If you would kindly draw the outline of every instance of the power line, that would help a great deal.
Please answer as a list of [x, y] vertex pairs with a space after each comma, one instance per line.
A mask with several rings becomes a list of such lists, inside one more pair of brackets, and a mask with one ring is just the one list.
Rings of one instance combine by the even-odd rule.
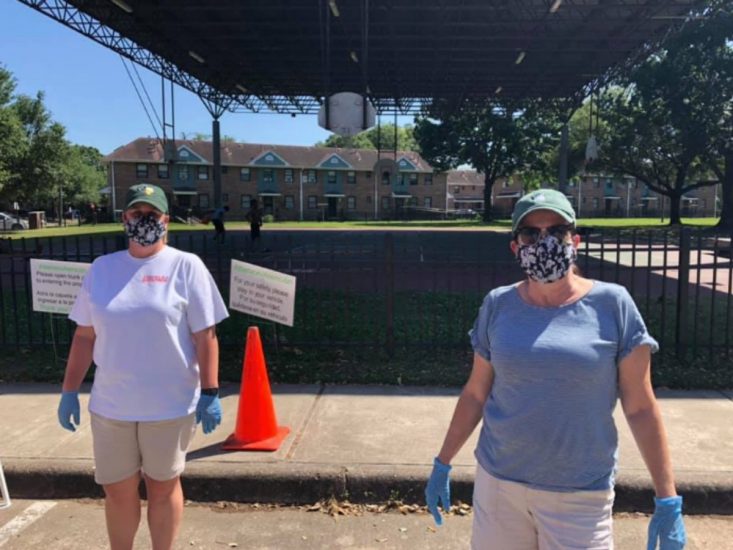
[[153, 131], [158, 141], [160, 141], [160, 137], [158, 133], [156, 125], [154, 123], [146, 105], [130, 72], [125, 62], [124, 57], [120, 54], [120, 58], [127, 74], [132, 84], [138, 98], [153, 129]]

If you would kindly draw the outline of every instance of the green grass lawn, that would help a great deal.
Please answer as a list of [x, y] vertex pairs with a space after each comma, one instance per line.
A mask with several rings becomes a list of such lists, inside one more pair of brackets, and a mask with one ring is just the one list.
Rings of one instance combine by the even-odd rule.
[[[303, 221], [273, 222], [265, 225], [265, 229], [284, 230], [312, 229], [325, 230], [350, 230], [377, 229], [381, 230], [418, 229], [438, 230], [442, 229], [461, 230], [506, 230], [512, 226], [509, 219], [496, 220], [486, 224], [480, 221], [472, 220], [424, 220], [402, 221], [348, 221], [342, 222], [328, 221], [324, 222], [312, 221]], [[95, 225], [72, 225], [64, 227], [49, 227], [42, 229], [6, 233], [3, 237], [12, 239], [29, 238], [42, 238], [62, 236], [109, 235], [122, 231], [119, 223], [106, 223]], [[661, 222], [659, 218], [583, 218], [578, 220], [578, 226], [605, 228], [660, 228], [668, 226], [668, 221]], [[213, 231], [213, 226], [201, 224], [191, 225], [173, 223], [169, 226], [171, 231]], [[718, 218], [683, 218], [683, 223], [692, 227], [711, 227], [717, 223]], [[227, 223], [227, 230], [250, 230], [247, 222], [233, 221]]]

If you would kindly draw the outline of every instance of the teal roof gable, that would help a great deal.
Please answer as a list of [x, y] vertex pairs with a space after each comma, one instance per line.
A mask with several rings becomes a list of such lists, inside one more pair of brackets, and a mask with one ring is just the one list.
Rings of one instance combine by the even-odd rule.
[[397, 163], [400, 170], [401, 171], [417, 171], [417, 169], [415, 165], [405, 158], [404, 157], [399, 159], [398, 163]]
[[321, 162], [318, 167], [325, 169], [352, 169], [352, 166], [344, 160], [337, 154], [332, 154]]
[[180, 146], [177, 151], [177, 156], [179, 161], [185, 163], [193, 163], [208, 164], [208, 162], [204, 159], [195, 153], [189, 148], [185, 146]]
[[271, 151], [267, 151], [254, 160], [253, 165], [258, 166], [274, 166], [279, 167], [288, 166], [288, 163], [281, 157], [275, 153]]

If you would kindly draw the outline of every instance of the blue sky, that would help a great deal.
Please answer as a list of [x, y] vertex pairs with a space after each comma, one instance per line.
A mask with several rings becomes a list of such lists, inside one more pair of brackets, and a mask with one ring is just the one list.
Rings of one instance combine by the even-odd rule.
[[[137, 137], [154, 135], [154, 131], [144, 112], [120, 59], [119, 55], [40, 13], [16, 1], [2, 0], [0, 4], [0, 63], [14, 74], [18, 84], [17, 92], [33, 95], [40, 90], [45, 91], [45, 102], [55, 120], [66, 126], [68, 139], [75, 143], [96, 146], [104, 155]], [[226, 113], [221, 119], [221, 133], [249, 143], [312, 145], [330, 134], [318, 127], [316, 117], [301, 115], [294, 118], [284, 115]], [[211, 119], [202, 102], [193, 94], [177, 86], [175, 94], [176, 110], [176, 133], [211, 133]], [[137, 68], [156, 107], [160, 112], [160, 77], [144, 68]], [[411, 123], [412, 117], [400, 117], [400, 124]]]

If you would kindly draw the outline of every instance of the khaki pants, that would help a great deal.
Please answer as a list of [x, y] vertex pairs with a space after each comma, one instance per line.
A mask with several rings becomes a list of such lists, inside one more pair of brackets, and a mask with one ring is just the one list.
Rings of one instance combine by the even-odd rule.
[[479, 464], [476, 474], [473, 499], [474, 513], [471, 550], [613, 550], [612, 515], [614, 493], [612, 489], [600, 491], [581, 491], [568, 493], [544, 491], [528, 488], [522, 484], [498, 479], [488, 473]]

